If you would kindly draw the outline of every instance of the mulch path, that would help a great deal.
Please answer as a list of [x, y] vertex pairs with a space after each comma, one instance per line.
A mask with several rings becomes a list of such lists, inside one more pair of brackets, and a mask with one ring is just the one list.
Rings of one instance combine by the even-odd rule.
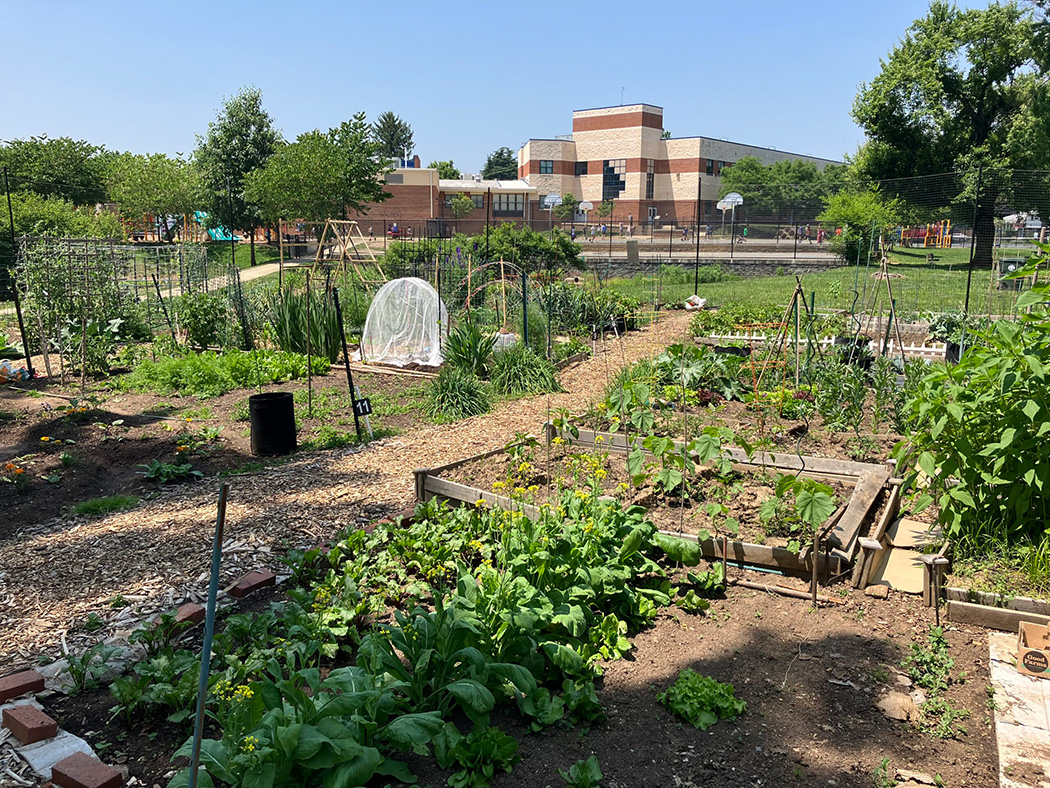
[[[0, 537], [0, 672], [33, 664], [39, 655], [60, 656], [62, 637], [73, 651], [110, 636], [126, 633], [138, 620], [205, 595], [220, 478], [210, 477], [196, 483], [162, 487], [135, 508], [96, 519], [67, 515], [29, 520]], [[445, 425], [418, 424], [398, 435], [366, 445], [292, 455], [287, 461], [253, 474], [225, 479], [230, 485], [222, 582], [224, 587], [246, 571], [260, 567], [279, 568], [275, 557], [289, 547], [313, 546], [338, 534], [413, 504], [413, 469], [432, 467], [503, 445], [517, 432], [538, 432], [553, 409], [580, 410], [599, 397], [616, 369], [687, 337], [688, 314], [673, 311], [655, 324], [616, 340], [598, 343], [596, 356], [561, 372], [562, 393], [503, 402], [492, 413]], [[90, 634], [81, 627], [92, 611], [105, 620], [107, 626]], [[119, 595], [132, 604], [115, 612], [108, 602]], [[242, 400], [248, 392], [230, 394]]]

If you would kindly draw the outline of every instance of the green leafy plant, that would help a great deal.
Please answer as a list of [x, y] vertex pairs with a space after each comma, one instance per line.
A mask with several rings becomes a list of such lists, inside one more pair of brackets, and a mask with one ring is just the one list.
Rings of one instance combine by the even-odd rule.
[[569, 788], [598, 788], [603, 777], [598, 758], [591, 755], [588, 759], [578, 761], [567, 770], [558, 769], [558, 773], [565, 781]]
[[173, 309], [179, 326], [186, 332], [189, 343], [193, 346], [202, 349], [219, 345], [230, 321], [229, 300], [224, 295], [205, 293], [187, 293], [174, 300]]
[[778, 479], [775, 489], [775, 497], [763, 501], [759, 508], [759, 515], [768, 532], [790, 535], [788, 549], [796, 554], [800, 551], [803, 540], [815, 538], [817, 530], [835, 511], [834, 491], [829, 486], [812, 479], [791, 475], [783, 475]]
[[441, 371], [428, 390], [427, 399], [423, 406], [423, 414], [430, 418], [446, 421], [451, 421], [488, 412], [491, 407], [491, 398], [486, 384], [477, 377], [456, 367], [449, 367]]
[[890, 758], [883, 758], [875, 769], [872, 776], [873, 780], [874, 788], [895, 788], [897, 782], [889, 771]]
[[466, 374], [483, 379], [487, 378], [496, 340], [496, 335], [485, 335], [478, 324], [469, 321], [459, 324], [447, 337], [442, 352], [447, 365]]
[[970, 712], [966, 709], [958, 708], [953, 701], [937, 696], [931, 696], [919, 706], [919, 728], [935, 738], [944, 739], [960, 739], [960, 734], [964, 735], [968, 733], [967, 728], [958, 722], [969, 718]]
[[449, 788], [488, 788], [497, 768], [509, 773], [519, 758], [517, 741], [495, 727], [477, 728], [466, 736], [462, 736], [454, 726], [449, 723], [435, 741], [435, 753], [442, 768], [450, 768], [457, 765], [462, 768], [448, 778]]
[[908, 674], [917, 685], [933, 693], [939, 693], [947, 689], [951, 679], [951, 671], [954, 666], [954, 659], [948, 654], [948, 644], [941, 627], [937, 627], [930, 630], [925, 644], [912, 642], [909, 654], [902, 663]]
[[70, 694], [76, 694], [84, 690], [94, 688], [98, 683], [110, 670], [110, 661], [120, 654], [120, 649], [114, 646], [99, 644], [78, 655], [67, 654], [67, 664], [64, 672], [69, 676], [71, 683]]
[[199, 479], [204, 477], [204, 473], [196, 469], [189, 463], [165, 463], [153, 458], [149, 464], [138, 465], [145, 470], [140, 472], [145, 479], [162, 484], [189, 478]]
[[554, 364], [536, 353], [523, 344], [519, 343], [494, 354], [491, 372], [492, 385], [497, 393], [507, 396], [556, 392], [563, 390], [557, 380], [557, 372]]
[[689, 668], [680, 673], [676, 682], [663, 692], [657, 694], [657, 700], [666, 706], [675, 714], [701, 730], [705, 730], [721, 720], [734, 720], [746, 710], [746, 702], [735, 697], [733, 685], [720, 683], [711, 677], [698, 674]]

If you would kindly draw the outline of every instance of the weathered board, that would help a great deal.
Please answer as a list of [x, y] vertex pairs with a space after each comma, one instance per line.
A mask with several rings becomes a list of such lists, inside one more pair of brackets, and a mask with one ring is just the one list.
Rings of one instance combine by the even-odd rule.
[[948, 617], [951, 622], [971, 625], [1017, 633], [1018, 625], [1021, 621], [1046, 625], [1050, 625], [1050, 616], [1021, 611], [990, 607], [983, 605], [951, 600], [948, 603]]

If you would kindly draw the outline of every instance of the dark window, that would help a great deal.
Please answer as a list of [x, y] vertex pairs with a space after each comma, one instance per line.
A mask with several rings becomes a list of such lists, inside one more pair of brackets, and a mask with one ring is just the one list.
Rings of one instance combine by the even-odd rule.
[[603, 161], [603, 177], [602, 200], [612, 200], [618, 198], [625, 188], [626, 159], [616, 159]]
[[719, 161], [718, 164], [718, 173], [720, 176], [722, 172], [726, 167], [726, 162], [724, 161]]
[[495, 214], [524, 215], [524, 202], [525, 198], [523, 194], [494, 194], [493, 213]]
[[[484, 209], [484, 195], [476, 194], [466, 195], [464, 196], [469, 196], [472, 200], [476, 209]], [[446, 207], [451, 207], [452, 202], [455, 197], [460, 196], [459, 194], [446, 194], [445, 199]]]
[[588, 162], [584, 161], [579, 161], [575, 163], [575, 176], [580, 176], [588, 174]]
[[645, 199], [650, 200], [654, 199], [655, 164], [655, 160], [651, 159], [647, 159], [646, 182], [646, 192]]
[[714, 161], [707, 158], [706, 163], [706, 175], [710, 176], [714, 176]]
[[553, 160], [540, 160], [539, 166], [539, 170], [540, 174], [553, 174]]

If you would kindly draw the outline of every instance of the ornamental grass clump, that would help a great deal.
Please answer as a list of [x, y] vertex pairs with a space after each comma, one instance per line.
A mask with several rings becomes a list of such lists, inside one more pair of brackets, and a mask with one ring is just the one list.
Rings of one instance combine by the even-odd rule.
[[423, 405], [424, 416], [440, 421], [452, 421], [489, 412], [491, 406], [491, 396], [485, 383], [470, 373], [454, 367], [444, 368], [428, 389], [427, 401]]
[[498, 394], [508, 396], [557, 392], [563, 390], [557, 380], [556, 369], [550, 361], [538, 355], [524, 344], [516, 344], [495, 354], [492, 366], [491, 378], [493, 387]]

